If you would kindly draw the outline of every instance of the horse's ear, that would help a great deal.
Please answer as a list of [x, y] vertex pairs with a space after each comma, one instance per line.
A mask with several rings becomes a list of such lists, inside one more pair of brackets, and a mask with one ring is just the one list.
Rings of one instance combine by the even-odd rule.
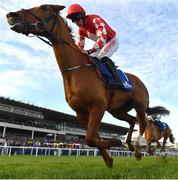
[[55, 5], [56, 12], [57, 10], [58, 12], [64, 9], [66, 7], [62, 5]]

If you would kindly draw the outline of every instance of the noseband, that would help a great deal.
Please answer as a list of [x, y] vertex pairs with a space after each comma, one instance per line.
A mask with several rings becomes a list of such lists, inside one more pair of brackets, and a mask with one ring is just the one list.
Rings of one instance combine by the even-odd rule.
[[[29, 31], [30, 28], [33, 28], [38, 32], [42, 34], [43, 32], [43, 35], [44, 36], [38, 35], [34, 35], [43, 41], [51, 46], [52, 46], [51, 40], [52, 41], [57, 38], [55, 34], [53, 32], [55, 25], [57, 22], [57, 18], [58, 14], [57, 13], [52, 13], [46, 18], [42, 19], [35, 15], [35, 14], [28, 10], [22, 9], [21, 11], [22, 13], [24, 29], [23, 28], [23, 33], [27, 35], [28, 36], [30, 32]], [[26, 12], [33, 16], [37, 21], [35, 23], [31, 23], [25, 22], [25, 13], [23, 12]], [[50, 30], [47, 29], [47, 25], [52, 19], [53, 21], [53, 22], [52, 26]], [[49, 41], [45, 40], [43, 37], [43, 36], [49, 39]], [[53, 11], [55, 12], [55, 10]]]

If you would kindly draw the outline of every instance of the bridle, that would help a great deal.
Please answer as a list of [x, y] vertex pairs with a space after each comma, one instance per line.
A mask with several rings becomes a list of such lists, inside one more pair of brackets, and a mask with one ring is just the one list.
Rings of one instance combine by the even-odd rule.
[[[37, 16], [29, 10], [25, 9], [22, 9], [21, 11], [23, 19], [23, 26], [24, 24], [23, 34], [27, 34], [25, 35], [29, 36], [29, 28], [31, 27], [35, 28], [35, 30], [44, 35], [40, 35], [34, 34], [34, 36], [38, 37], [38, 38], [46, 43], [51, 46], [53, 46], [52, 43], [54, 41], [62, 43], [70, 46], [78, 51], [80, 51], [80, 49], [75, 46], [71, 43], [68, 42], [62, 38], [57, 36], [54, 32], [54, 29], [55, 25], [59, 25], [59, 20], [58, 22], [57, 18], [59, 15], [56, 11], [54, 7], [52, 5], [53, 9], [53, 12], [47, 17], [43, 19]], [[35, 23], [31, 23], [25, 22], [25, 13], [23, 12], [26, 12], [30, 14], [32, 16], [37, 20]], [[51, 29], [49, 31], [47, 27], [48, 23], [52, 20], [53, 20]], [[45, 37], [50, 40], [49, 41], [45, 40], [44, 37]]]
[[[56, 24], [56, 22], [58, 26], [59, 25], [59, 21], [57, 19], [58, 15], [59, 14], [55, 12], [55, 8], [53, 6], [54, 11], [47, 17], [43, 19], [40, 18], [30, 11], [25, 9], [22, 9], [21, 11], [23, 19], [23, 25], [24, 25], [22, 33], [27, 35], [28, 37], [29, 35], [29, 28], [31, 27], [35, 28], [36, 31], [44, 35], [42, 36], [43, 35], [34, 34], [34, 36], [38, 37], [38, 38], [52, 47], [54, 47], [53, 46], [52, 42], [54, 41], [62, 43], [69, 46], [74, 49], [78, 51], [79, 52], [81, 52], [81, 50], [76, 46], [72, 43], [70, 43], [65, 40], [61, 37], [59, 36], [58, 38], [57, 35], [53, 32]], [[79, 69], [80, 68], [85, 67], [89, 67], [93, 65], [93, 63], [89, 62], [91, 63], [86, 64], [78, 65], [77, 66], [68, 68], [62, 71], [62, 73], [68, 72]], [[37, 19], [38, 20], [34, 23], [31, 23], [25, 22], [25, 15], [24, 11], [28, 13]], [[52, 20], [53, 20], [51, 29], [49, 31], [47, 27], [48, 23]], [[44, 39], [44, 37], [48, 39], [49, 40]]]
[[[58, 14], [56, 13], [55, 12], [55, 8], [54, 11], [49, 16], [43, 19], [40, 18], [33, 13], [29, 10], [22, 9], [21, 11], [23, 19], [23, 26], [24, 24], [23, 33], [26, 34], [28, 37], [29, 35], [29, 31], [30, 27], [36, 28], [35, 29], [36, 31], [43, 34], [43, 36], [35, 34], [34, 35], [49, 45], [52, 46], [52, 44], [51, 42], [56, 39], [58, 39], [54, 33], [53, 32], [56, 22], [58, 23], [57, 18]], [[37, 20], [35, 23], [31, 23], [25, 22], [25, 13], [23, 12], [26, 12], [30, 14], [32, 16]], [[52, 19], [53, 21], [52, 26], [50, 30], [48, 30], [47, 25]], [[45, 37], [50, 40], [49, 41], [45, 40], [44, 37]], [[64, 41], [63, 39], [62, 41]]]

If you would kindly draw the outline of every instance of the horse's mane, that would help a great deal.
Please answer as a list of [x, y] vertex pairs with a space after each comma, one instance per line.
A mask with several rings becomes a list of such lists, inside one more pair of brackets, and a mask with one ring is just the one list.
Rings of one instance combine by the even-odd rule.
[[62, 17], [67, 28], [69, 32], [73, 39], [74, 39], [74, 35], [72, 34], [73, 32], [73, 30], [71, 26], [69, 26], [67, 21], [66, 18], [65, 18], [61, 16]]

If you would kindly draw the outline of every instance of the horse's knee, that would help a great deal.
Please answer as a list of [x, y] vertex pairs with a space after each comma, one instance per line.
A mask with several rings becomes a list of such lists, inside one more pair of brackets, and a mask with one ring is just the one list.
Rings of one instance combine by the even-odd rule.
[[95, 146], [95, 143], [93, 139], [86, 138], [85, 141], [88, 146], [93, 147]]

